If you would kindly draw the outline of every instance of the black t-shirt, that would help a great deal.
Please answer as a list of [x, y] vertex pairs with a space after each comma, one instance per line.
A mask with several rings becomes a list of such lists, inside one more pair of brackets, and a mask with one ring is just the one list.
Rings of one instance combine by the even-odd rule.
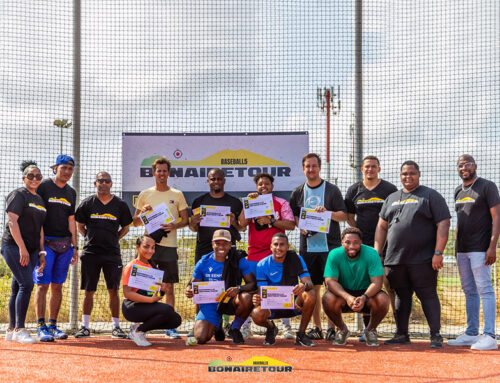
[[89, 254], [103, 256], [109, 256], [113, 257], [120, 256], [119, 237], [119, 233], [120, 227], [128, 226], [132, 221], [132, 217], [129, 209], [126, 203], [115, 195], [107, 204], [103, 204], [95, 194], [82, 201], [76, 212], [76, 221], [85, 224], [86, 230], [85, 243], [82, 256]]
[[371, 190], [367, 189], [364, 185], [362, 181], [356, 183], [349, 187], [345, 197], [345, 201], [347, 212], [356, 215], [356, 226], [363, 232], [363, 243], [369, 246], [374, 246], [374, 237], [380, 211], [385, 200], [391, 193], [397, 191], [397, 187], [391, 183], [382, 179], [377, 186]]
[[[310, 189], [315, 189], [321, 187], [324, 181], [325, 187], [323, 198], [323, 206], [329, 211], [335, 212], [340, 211], [346, 211], [344, 200], [338, 187], [328, 182], [323, 180], [319, 185]], [[305, 185], [304, 183], [293, 190], [290, 200], [290, 206], [295, 217], [299, 217], [301, 208], [304, 207]], [[327, 233], [327, 239], [328, 251], [341, 245], [340, 234], [340, 227], [339, 222], [332, 220], [329, 233]], [[302, 234], [300, 234], [300, 254], [303, 255], [307, 252], [307, 238]]]
[[443, 197], [435, 190], [424, 186], [420, 186], [408, 194], [401, 190], [393, 193], [386, 198], [380, 213], [380, 217], [388, 222], [387, 250], [384, 265], [412, 264], [422, 264], [431, 262], [434, 253], [436, 241], [437, 223], [450, 217], [449, 209]]
[[[219, 198], [213, 198], [209, 192], [193, 200], [192, 209], [196, 209], [202, 205], [217, 206], [230, 206], [231, 212], [235, 214], [237, 220], [243, 208], [242, 202], [237, 198], [225, 193], [223, 197]], [[219, 228], [209, 227], [204, 227], [200, 226], [198, 230], [195, 253], [197, 258], [198, 258], [213, 251], [212, 244], [211, 245], [213, 234]], [[233, 245], [241, 239], [241, 235], [232, 224], [229, 229], [231, 236]]]
[[56, 185], [55, 181], [51, 179], [44, 179], [41, 183], [37, 190], [37, 194], [41, 195], [47, 209], [47, 216], [44, 225], [44, 232], [45, 236], [58, 237], [71, 237], [71, 232], [69, 231], [68, 218], [75, 214], [76, 196], [76, 192], [71, 186], [67, 184], [62, 188]]
[[478, 177], [472, 186], [466, 186], [462, 189], [462, 185], [458, 186], [455, 191], [455, 208], [458, 219], [456, 248], [458, 252], [470, 252], [479, 251], [483, 252], [487, 250], [490, 243], [492, 231], [492, 219], [490, 209], [500, 203], [500, 199], [497, 186], [491, 181]]
[[[6, 202], [6, 212], [10, 212], [19, 215], [18, 222], [22, 238], [29, 253], [33, 252], [40, 248], [40, 232], [46, 216], [46, 209], [43, 200], [39, 195], [30, 193], [24, 186], [11, 192], [8, 196]], [[9, 225], [6, 225], [2, 238], [5, 243], [17, 245], [11, 233]]]

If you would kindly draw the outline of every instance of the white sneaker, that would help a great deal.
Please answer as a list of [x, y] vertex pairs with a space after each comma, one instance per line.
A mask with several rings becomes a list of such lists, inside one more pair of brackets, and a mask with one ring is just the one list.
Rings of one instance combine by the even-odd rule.
[[14, 330], [6, 330], [5, 339], [5, 341], [13, 341], [13, 338]]
[[292, 327], [288, 324], [283, 324], [283, 337], [286, 339], [295, 339], [295, 335], [291, 328]]
[[18, 331], [14, 331], [12, 338], [13, 341], [23, 344], [32, 344], [36, 343], [36, 340], [32, 338], [28, 331], [24, 328]]
[[449, 340], [447, 344], [450, 346], [471, 346], [478, 341], [479, 337], [478, 335], [474, 336], [471, 336], [464, 333], [459, 336], [455, 339], [453, 339]]
[[484, 335], [480, 335], [478, 340], [471, 347], [471, 349], [476, 350], [496, 350], [498, 349], [498, 345], [496, 339], [488, 335], [482, 334]]
[[245, 340], [248, 339], [252, 338], [253, 334], [252, 332], [250, 323], [248, 324], [245, 323], [241, 328], [240, 330], [242, 335]]
[[129, 338], [134, 341], [137, 346], [145, 347], [153, 345], [149, 342], [148, 342], [145, 336], [145, 333], [137, 330], [133, 328], [131, 328], [131, 330], [129, 334]]

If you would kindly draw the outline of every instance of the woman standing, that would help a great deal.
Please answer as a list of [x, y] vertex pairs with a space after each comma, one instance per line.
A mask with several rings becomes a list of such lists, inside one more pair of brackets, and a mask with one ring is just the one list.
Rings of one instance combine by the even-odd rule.
[[[129, 336], [138, 346], [151, 346], [151, 343], [146, 340], [145, 332], [156, 329], [176, 329], [181, 323], [181, 318], [170, 305], [159, 302], [161, 295], [149, 291], [141, 290], [128, 286], [131, 270], [134, 265], [151, 268], [152, 267], [149, 262], [155, 251], [155, 240], [148, 235], [143, 235], [136, 240], [137, 258], [131, 261], [124, 269], [122, 278], [124, 299], [122, 306], [122, 311], [125, 318], [129, 321], [136, 322], [131, 328]], [[164, 293], [167, 284], [161, 283], [161, 292]]]
[[42, 271], [45, 265], [45, 257], [43, 231], [42, 227], [46, 214], [46, 210], [42, 198], [35, 193], [43, 177], [35, 162], [27, 161], [22, 163], [21, 168], [23, 175], [24, 186], [13, 191], [8, 196], [6, 202], [6, 210], [8, 217], [8, 223], [3, 233], [1, 251], [6, 263], [12, 272], [13, 276], [12, 282], [11, 295], [9, 302], [9, 316], [10, 324], [5, 337], [5, 341], [15, 341], [21, 343], [37, 343], [25, 328], [25, 320], [33, 287], [33, 271], [39, 261], [38, 271]]

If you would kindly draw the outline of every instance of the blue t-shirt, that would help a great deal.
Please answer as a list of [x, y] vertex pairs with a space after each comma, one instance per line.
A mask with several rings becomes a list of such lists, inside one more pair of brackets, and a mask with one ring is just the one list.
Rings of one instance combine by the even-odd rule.
[[[258, 262], [256, 272], [257, 286], [280, 286], [283, 272], [283, 263], [279, 263], [274, 260], [272, 254]], [[307, 271], [303, 273], [298, 278], [311, 277], [308, 271], [305, 263], [302, 257], [299, 254], [298, 256], [301, 262], [303, 269]]]
[[[193, 277], [195, 279], [203, 281], [218, 281], [222, 280], [222, 274], [223, 270], [224, 262], [220, 262], [216, 261], [215, 256], [213, 251], [205, 255], [204, 255], [194, 268]], [[239, 268], [242, 275], [247, 275], [252, 272], [252, 268], [246, 259], [247, 258], [241, 258], [239, 262]]]

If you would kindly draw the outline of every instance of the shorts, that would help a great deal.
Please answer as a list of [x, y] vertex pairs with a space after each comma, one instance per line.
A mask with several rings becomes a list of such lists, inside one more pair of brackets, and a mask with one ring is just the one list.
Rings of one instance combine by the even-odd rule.
[[217, 304], [207, 303], [209, 304], [200, 304], [199, 307], [200, 309], [196, 317], [195, 321], [202, 320], [208, 321], [209, 323], [213, 324], [216, 328], [219, 326], [220, 322], [222, 319], [222, 315], [217, 312]]
[[[347, 293], [355, 297], [359, 297], [365, 293], [366, 289], [360, 290], [356, 290], [344, 289]], [[342, 313], [354, 313], [354, 311], [350, 308], [348, 304], [346, 302], [346, 304], [342, 309]], [[363, 308], [360, 312], [366, 314], [370, 314], [371, 311], [366, 302]]]
[[438, 272], [432, 268], [432, 263], [426, 263], [424, 264], [415, 264], [397, 265], [385, 266], [385, 271], [390, 284], [391, 289], [414, 287], [437, 287], [437, 280]]
[[271, 314], [268, 319], [274, 319], [291, 318], [303, 314], [300, 312], [298, 312], [294, 309], [271, 309]]
[[44, 248], [47, 253], [45, 257], [46, 265], [41, 275], [39, 275], [35, 269], [33, 276], [33, 280], [35, 284], [48, 284], [52, 283], [57, 284], [63, 284], [67, 277], [70, 265], [74, 252], [73, 248], [69, 248], [65, 253], [57, 253], [45, 245]]
[[329, 252], [320, 252], [316, 253], [306, 252], [302, 257], [304, 260], [312, 280], [313, 285], [322, 285], [324, 281], [324, 271], [327, 259]]
[[89, 291], [96, 291], [102, 269], [106, 283], [106, 285], [108, 290], [119, 290], [123, 269], [122, 261], [120, 257], [112, 258], [105, 258], [94, 255], [85, 255], [81, 257], [81, 290]]
[[151, 265], [156, 268], [160, 270], [164, 271], [163, 280], [164, 283], [179, 283], [179, 277], [178, 260], [177, 248], [173, 247], [168, 247], [156, 245], [155, 252], [150, 261]]

